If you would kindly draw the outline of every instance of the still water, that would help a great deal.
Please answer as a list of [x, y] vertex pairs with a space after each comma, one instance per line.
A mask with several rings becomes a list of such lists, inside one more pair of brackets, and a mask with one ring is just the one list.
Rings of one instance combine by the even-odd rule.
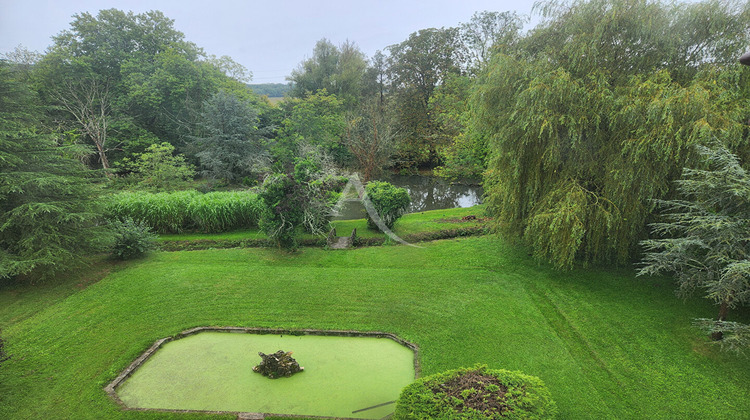
[[[381, 180], [389, 182], [395, 186], [407, 189], [411, 199], [411, 203], [406, 213], [411, 213], [432, 210], [470, 207], [482, 203], [483, 190], [481, 186], [464, 184], [453, 184], [441, 178], [427, 176], [405, 175], [392, 175]], [[349, 201], [342, 209], [339, 216], [334, 218], [340, 220], [357, 219], [364, 218], [365, 212], [362, 203]]]

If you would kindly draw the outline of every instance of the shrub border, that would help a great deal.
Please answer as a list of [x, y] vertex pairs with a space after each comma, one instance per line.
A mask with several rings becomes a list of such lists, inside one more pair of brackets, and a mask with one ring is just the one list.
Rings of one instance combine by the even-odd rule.
[[172, 336], [159, 339], [134, 361], [111, 382], [104, 387], [104, 391], [115, 401], [120, 408], [129, 411], [167, 412], [178, 413], [231, 414], [237, 415], [239, 419], [263, 419], [267, 416], [277, 416], [302, 418], [339, 419], [358, 419], [351, 418], [299, 415], [294, 415], [275, 413], [257, 413], [230, 411], [189, 410], [171, 409], [134, 408], [126, 406], [116, 393], [116, 389], [127, 379], [159, 349], [166, 343], [203, 332], [225, 332], [229, 333], [274, 334], [327, 336], [388, 338], [412, 350], [414, 356], [413, 361], [415, 372], [415, 379], [420, 377], [421, 371], [418, 360], [419, 352], [419, 347], [415, 344], [405, 340], [392, 333], [375, 331], [365, 332], [350, 330], [289, 329], [277, 328], [229, 327], [203, 326], [189, 329]]

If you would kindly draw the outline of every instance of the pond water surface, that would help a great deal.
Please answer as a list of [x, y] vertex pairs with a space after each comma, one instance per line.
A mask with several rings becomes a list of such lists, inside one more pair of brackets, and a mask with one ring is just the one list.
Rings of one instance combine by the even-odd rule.
[[[438, 177], [410, 175], [393, 175], [380, 179], [399, 187], [406, 188], [411, 198], [411, 203], [406, 212], [411, 213], [433, 210], [470, 207], [482, 203], [483, 190], [481, 186], [467, 183], [452, 183]], [[348, 201], [341, 211], [339, 216], [334, 218], [338, 220], [344, 220], [364, 218], [365, 212], [364, 206], [360, 203], [355, 201]]]
[[[216, 332], [203, 332], [164, 344], [118, 388], [117, 395], [129, 408], [267, 413], [345, 418], [381, 419], [393, 412], [400, 390], [415, 380], [414, 351], [389, 338], [259, 334]], [[270, 354], [278, 350], [292, 351], [304, 371], [287, 378], [270, 379], [252, 371], [252, 367], [260, 363], [259, 351]]]

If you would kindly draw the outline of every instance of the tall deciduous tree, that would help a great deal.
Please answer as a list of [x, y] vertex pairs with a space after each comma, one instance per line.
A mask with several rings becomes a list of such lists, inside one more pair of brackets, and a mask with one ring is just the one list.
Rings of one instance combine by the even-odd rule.
[[290, 95], [297, 98], [304, 98], [321, 90], [325, 90], [330, 94], [336, 95], [349, 108], [354, 107], [362, 96], [365, 85], [365, 79], [367, 67], [367, 61], [365, 56], [354, 43], [347, 41], [338, 47], [325, 38], [316, 43], [312, 57], [302, 62], [291, 74], [288, 79], [292, 84]]
[[50, 135], [45, 135], [39, 125], [43, 115], [31, 92], [25, 85], [14, 80], [8, 68], [0, 64], [0, 279], [30, 274], [43, 275], [66, 269], [82, 261], [85, 254], [94, 250], [100, 250], [101, 228], [97, 228], [98, 214], [93, 210], [96, 196], [88, 173], [77, 158], [77, 151], [70, 147], [59, 147]]
[[[697, 290], [705, 291], [707, 297], [719, 305], [717, 322], [726, 321], [729, 309], [738, 305], [750, 303], [750, 237], [750, 175], [742, 167], [737, 157], [722, 147], [712, 149], [701, 147], [700, 151], [707, 162], [706, 169], [683, 169], [682, 178], [675, 183], [681, 199], [659, 201], [664, 221], [650, 225], [659, 239], [650, 239], [642, 242], [646, 252], [639, 275], [664, 273], [673, 274], [679, 287], [679, 294], [686, 296]], [[722, 339], [722, 333], [720, 329], [713, 334], [714, 339]]]
[[[203, 103], [220, 90], [230, 91], [236, 96], [257, 102], [258, 100], [244, 82], [250, 76], [244, 68], [227, 57], [208, 57], [194, 44], [185, 40], [183, 33], [175, 29], [173, 21], [156, 10], [138, 14], [108, 8], [95, 15], [87, 13], [75, 15], [70, 27], [55, 37], [53, 45], [35, 70], [38, 87], [45, 100], [65, 108], [77, 98], [88, 97], [92, 87], [106, 87], [110, 99], [107, 136], [111, 141], [107, 149], [118, 149], [117, 157], [142, 151], [151, 144], [167, 141], [177, 146], [195, 131]], [[72, 113], [57, 113], [58, 119], [76, 120]], [[86, 135], [86, 125], [80, 124], [76, 134]]]
[[520, 39], [520, 35], [525, 19], [514, 12], [498, 12], [484, 11], [475, 13], [469, 21], [460, 25], [459, 34], [464, 51], [465, 59], [469, 68], [479, 72], [489, 61], [493, 51], [507, 53], [515, 48]]
[[413, 33], [402, 43], [388, 47], [390, 55], [388, 59], [394, 103], [399, 115], [399, 128], [403, 137], [400, 146], [401, 158], [408, 165], [429, 163], [434, 164], [438, 162], [438, 144], [434, 135], [437, 128], [437, 123], [429, 112], [429, 101], [436, 87], [445, 81], [449, 74], [460, 73], [459, 41], [457, 28], [430, 28]]
[[377, 96], [369, 101], [362, 103], [356, 112], [350, 112], [346, 117], [347, 124], [345, 138], [346, 145], [357, 162], [362, 178], [365, 183], [377, 176], [390, 161], [395, 148], [395, 140], [396, 136], [394, 124], [392, 122], [392, 116], [385, 107], [380, 105], [380, 100]]
[[[653, 199], [667, 196], [682, 167], [689, 166], [695, 159], [694, 144], [706, 144], [716, 138], [738, 154], [748, 149], [743, 126], [748, 117], [747, 72], [723, 56], [708, 57], [687, 69], [673, 69], [672, 62], [686, 62], [683, 52], [692, 50], [682, 33], [687, 23], [713, 19], [702, 4], [677, 6], [643, 1], [594, 0], [563, 5], [548, 3], [546, 19], [522, 44], [524, 54], [496, 56], [479, 79], [471, 100], [474, 129], [489, 136], [491, 156], [485, 183], [489, 204], [500, 229], [527, 239], [537, 257], [548, 259], [559, 267], [571, 267], [576, 259], [590, 263], [626, 263], [639, 254], [638, 242], [647, 236], [646, 223], [654, 211]], [[725, 38], [703, 39], [706, 49], [719, 53], [721, 42], [735, 43], [737, 37], [750, 43], [750, 34], [744, 26], [726, 28]], [[736, 21], [729, 14], [750, 17], [750, 5], [710, 8], [720, 22]]]
[[283, 159], [290, 161], [300, 153], [300, 146], [305, 144], [317, 147], [334, 158], [339, 165], [345, 163], [349, 156], [345, 146], [342, 141], [346, 125], [344, 114], [344, 103], [335, 95], [330, 94], [325, 90], [320, 90], [301, 99], [296, 99], [285, 102], [284, 106], [287, 112], [287, 116], [282, 122], [281, 136], [285, 139], [285, 153], [292, 153]]
[[94, 144], [103, 169], [109, 169], [110, 165], [107, 155], [107, 148], [108, 130], [111, 119], [111, 96], [109, 83], [105, 81], [100, 81], [93, 77], [88, 78], [82, 77], [75, 81], [69, 80], [64, 82], [57, 88], [50, 93], [59, 105], [63, 109], [73, 118], [72, 127], [78, 130]]

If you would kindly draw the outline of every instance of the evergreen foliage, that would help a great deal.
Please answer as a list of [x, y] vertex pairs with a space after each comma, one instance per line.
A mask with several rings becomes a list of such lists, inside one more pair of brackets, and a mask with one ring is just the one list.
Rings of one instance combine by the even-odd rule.
[[642, 242], [646, 252], [639, 275], [666, 273], [673, 274], [677, 282], [680, 296], [686, 296], [698, 289], [720, 306], [713, 334], [715, 338], [721, 338], [721, 330], [725, 328], [734, 332], [734, 341], [742, 343], [738, 336], [747, 335], [747, 329], [737, 325], [724, 323], [729, 309], [750, 302], [750, 241], [747, 236], [750, 231], [750, 175], [741, 166], [737, 158], [723, 147], [712, 149], [700, 147], [700, 152], [707, 162], [707, 169], [684, 169], [681, 180], [675, 181], [681, 200], [658, 200], [664, 221], [651, 224], [654, 234], [662, 239], [650, 239]]
[[111, 253], [114, 257], [123, 260], [127, 260], [137, 258], [156, 248], [156, 242], [157, 236], [151, 232], [147, 224], [141, 220], [137, 222], [132, 219], [128, 218], [123, 221], [116, 221], [114, 224], [114, 242]]
[[[519, 43], [519, 54], [497, 54], [480, 77], [471, 98], [473, 131], [487, 134], [491, 156], [485, 180], [485, 190], [497, 228], [532, 245], [534, 254], [560, 268], [570, 268], [577, 259], [586, 263], [627, 263], [639, 253], [638, 242], [647, 236], [646, 224], [654, 211], [653, 199], [667, 196], [682, 167], [695, 161], [694, 145], [718, 140], [738, 153], [747, 153], [748, 148], [743, 126], [748, 110], [748, 72], [736, 65], [726, 46], [750, 43], [750, 30], [736, 23], [750, 17], [750, 5], [716, 2], [672, 5], [642, 1], [594, 0], [563, 4], [552, 2], [541, 5], [545, 20]], [[690, 30], [704, 24], [716, 26], [717, 35], [696, 39]]]
[[52, 136], [42, 133], [39, 123], [43, 118], [34, 96], [25, 85], [16, 81], [7, 66], [0, 64], [0, 279], [30, 274], [41, 277], [70, 268], [82, 262], [85, 256], [100, 249], [105, 231], [98, 226], [99, 216], [95, 208], [97, 193], [92, 184], [93, 174], [84, 168], [78, 158], [82, 152], [79, 148], [57, 146]]
[[248, 177], [257, 177], [269, 168], [269, 158], [266, 147], [263, 131], [258, 129], [258, 112], [250, 102], [231, 93], [224, 91], [220, 91], [204, 103], [201, 115], [202, 119], [201, 127], [204, 135], [191, 137], [192, 147], [195, 151], [195, 156], [200, 160], [203, 175], [210, 178], [233, 181]]

